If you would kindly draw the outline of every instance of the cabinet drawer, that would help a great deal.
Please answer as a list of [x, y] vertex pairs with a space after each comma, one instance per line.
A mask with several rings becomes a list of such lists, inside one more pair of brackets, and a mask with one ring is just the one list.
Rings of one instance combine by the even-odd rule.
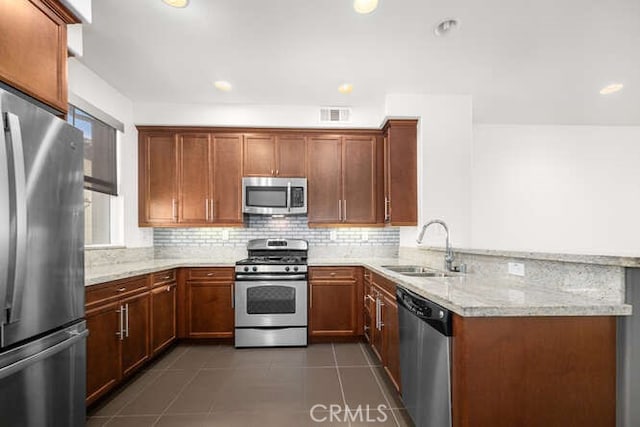
[[234, 277], [234, 268], [217, 267], [215, 268], [192, 268], [188, 269], [187, 275], [188, 280], [211, 281], [211, 280], [218, 281], [233, 281]]
[[138, 276], [138, 277], [97, 285], [91, 286], [86, 289], [86, 303], [87, 307], [99, 305], [119, 298], [124, 296], [128, 296], [134, 294], [144, 291], [148, 289], [148, 276]]
[[379, 275], [374, 273], [372, 276], [372, 281], [374, 285], [376, 285], [383, 290], [389, 293], [392, 298], [395, 298], [396, 287], [395, 283]]
[[168, 282], [172, 282], [176, 280], [176, 270], [169, 270], [160, 272], [151, 275], [151, 282], [152, 286], [163, 284]]
[[357, 280], [358, 267], [312, 267], [309, 272], [309, 278], [311, 281], [318, 280]]

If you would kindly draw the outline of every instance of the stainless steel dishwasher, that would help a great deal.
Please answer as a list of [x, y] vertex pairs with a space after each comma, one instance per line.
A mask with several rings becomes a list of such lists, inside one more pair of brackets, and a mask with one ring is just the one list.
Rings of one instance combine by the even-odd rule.
[[398, 286], [396, 292], [399, 309], [401, 382], [402, 386], [402, 399], [416, 427], [451, 427], [451, 420], [450, 342], [452, 334], [451, 313], [446, 309], [416, 294]]

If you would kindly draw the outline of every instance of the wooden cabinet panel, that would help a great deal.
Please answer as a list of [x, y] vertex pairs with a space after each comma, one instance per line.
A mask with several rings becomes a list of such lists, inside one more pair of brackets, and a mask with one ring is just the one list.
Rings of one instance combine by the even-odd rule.
[[615, 426], [616, 420], [616, 317], [527, 317], [463, 318], [454, 314], [453, 321], [452, 358], [452, 393], [453, 427], [485, 426]]
[[14, 87], [62, 112], [66, 112], [68, 108], [67, 99], [67, 40], [66, 23], [76, 22], [74, 18], [56, 2], [35, 0], [2, 0], [0, 4], [0, 50], [2, 58], [0, 62], [0, 80]]
[[362, 279], [362, 269], [358, 267], [311, 267], [309, 271], [310, 282], [309, 287], [309, 336], [325, 337], [329, 336], [359, 336], [363, 334]]
[[244, 176], [274, 176], [276, 169], [276, 157], [275, 159], [276, 146], [275, 137], [270, 135], [253, 135], [249, 134], [244, 136], [244, 145], [243, 162]]
[[121, 303], [125, 310], [125, 338], [122, 342], [122, 375], [126, 376], [134, 372], [144, 364], [150, 356], [149, 343], [149, 292], [136, 296], [125, 299]]
[[385, 126], [385, 148], [385, 213], [386, 221], [393, 225], [417, 225], [417, 120], [389, 120]]
[[215, 281], [232, 282], [234, 279], [234, 268], [216, 267], [209, 268], [204, 267], [202, 268], [191, 268], [187, 269], [187, 279], [195, 281]]
[[120, 378], [120, 338], [116, 334], [120, 329], [120, 317], [119, 310], [120, 306], [117, 302], [102, 306], [86, 312], [87, 328], [90, 332], [87, 338], [87, 386], [86, 403], [90, 404], [117, 384]]
[[376, 174], [377, 146], [375, 137], [350, 137], [344, 137], [343, 146], [343, 186], [344, 190], [343, 201], [343, 221], [347, 223], [362, 224], [376, 224], [377, 179]]
[[304, 136], [300, 135], [281, 135], [276, 137], [276, 176], [281, 177], [306, 177], [306, 141]]
[[353, 336], [357, 335], [357, 320], [355, 307], [357, 303], [357, 291], [355, 281], [335, 281], [331, 282], [312, 282], [310, 286], [309, 324], [310, 336]]
[[151, 289], [151, 351], [154, 356], [168, 346], [175, 340], [177, 335], [176, 324], [176, 315], [177, 311], [176, 300], [176, 292], [177, 286], [175, 282], [164, 284]]
[[138, 277], [129, 278], [102, 284], [94, 285], [87, 288], [85, 295], [85, 300], [87, 309], [91, 309], [99, 305], [103, 305], [107, 303], [116, 301], [126, 297], [145, 292], [148, 288], [148, 276], [136, 276]]
[[211, 152], [213, 158], [210, 161], [212, 172], [213, 201], [211, 211], [212, 221], [219, 224], [242, 224], [243, 219], [242, 208], [242, 190], [241, 186], [242, 170], [242, 135], [230, 134], [212, 134], [213, 145]]
[[353, 267], [347, 266], [345, 267], [314, 267], [310, 269], [309, 274], [309, 281], [328, 280], [356, 280], [358, 276], [358, 267]]
[[234, 330], [233, 283], [215, 282], [195, 282], [189, 281], [187, 284], [187, 320], [188, 336], [192, 338], [228, 338], [233, 336]]
[[394, 384], [397, 390], [400, 390], [400, 342], [399, 329], [398, 306], [394, 298], [384, 294], [383, 299], [382, 319], [381, 320], [383, 331], [383, 350], [384, 368]]
[[157, 134], [141, 134], [139, 172], [140, 191], [139, 198], [139, 222], [141, 226], [150, 225], [158, 226], [175, 224], [178, 217], [178, 194], [177, 187], [178, 153], [175, 133], [159, 133]]
[[341, 137], [329, 136], [325, 137], [315, 136], [309, 138], [308, 145], [308, 223], [337, 223], [341, 221], [342, 186], [342, 160]]
[[209, 200], [210, 196], [209, 158], [209, 134], [178, 134], [178, 153], [180, 177], [179, 182], [179, 202], [178, 222], [182, 224], [202, 224], [210, 221], [210, 205]]
[[159, 284], [171, 282], [176, 282], [176, 270], [174, 269], [155, 273], [151, 274], [151, 286], [155, 286]]

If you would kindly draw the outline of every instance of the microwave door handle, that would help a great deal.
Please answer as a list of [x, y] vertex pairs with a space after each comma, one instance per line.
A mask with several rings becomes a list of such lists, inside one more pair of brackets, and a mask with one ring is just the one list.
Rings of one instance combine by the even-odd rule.
[[26, 276], [27, 209], [26, 194], [26, 180], [24, 156], [22, 138], [20, 127], [20, 120], [16, 114], [7, 113], [7, 119], [13, 154], [13, 163], [15, 175], [15, 192], [16, 204], [14, 212], [16, 225], [15, 230], [15, 258], [14, 277], [13, 284], [8, 284], [13, 287], [7, 290], [7, 297], [10, 298], [10, 310], [8, 318], [8, 323], [12, 323], [16, 322], [20, 319], [21, 311], [21, 302]]
[[291, 190], [292, 192], [291, 186], [291, 182], [288, 182], [287, 187], [287, 206], [288, 212], [291, 212]]
[[[11, 213], [9, 201], [9, 169], [6, 144], [5, 131], [5, 115], [0, 112], [0, 229], [6, 230], [10, 229], [10, 221]], [[0, 328], [3, 323], [4, 316], [4, 309], [6, 306], [7, 286], [9, 269], [9, 260], [12, 237], [10, 233], [0, 232], [0, 308], [3, 312], [0, 322]], [[1, 341], [0, 345], [4, 345]], [[0, 332], [0, 339], [2, 334]]]

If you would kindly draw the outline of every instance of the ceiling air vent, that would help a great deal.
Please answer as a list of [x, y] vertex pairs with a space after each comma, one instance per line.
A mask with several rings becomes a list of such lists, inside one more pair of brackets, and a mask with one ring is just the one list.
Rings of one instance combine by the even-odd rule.
[[351, 120], [351, 108], [326, 107], [322, 107], [320, 110], [320, 123], [349, 123]]

